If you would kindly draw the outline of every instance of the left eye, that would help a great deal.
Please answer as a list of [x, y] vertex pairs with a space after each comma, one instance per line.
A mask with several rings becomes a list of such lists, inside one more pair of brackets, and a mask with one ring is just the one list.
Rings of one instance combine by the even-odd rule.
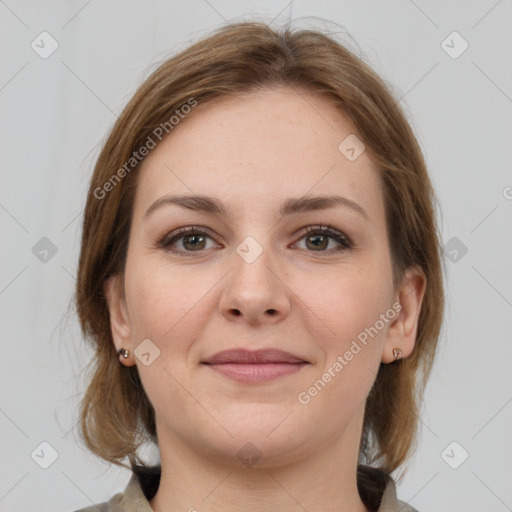
[[[342, 233], [328, 226], [323, 226], [309, 226], [301, 231], [299, 240], [305, 239], [306, 243], [306, 249], [310, 249], [314, 252], [321, 252], [325, 253], [340, 252], [351, 248], [353, 243]], [[158, 243], [158, 247], [175, 254], [191, 256], [195, 252], [201, 252], [206, 249], [205, 245], [207, 239], [213, 240], [211, 236], [204, 232], [202, 228], [195, 227], [191, 226], [177, 230], [172, 237], [167, 236], [163, 237]], [[339, 246], [326, 251], [330, 240], [334, 240]], [[180, 239], [183, 249], [172, 248]]]
[[330, 239], [335, 241], [338, 243], [338, 247], [330, 250], [331, 251], [319, 251], [315, 250], [312, 252], [339, 252], [351, 248], [352, 244], [348, 238], [342, 233], [328, 226], [309, 226], [301, 232], [302, 235], [300, 239], [305, 238], [307, 248], [323, 249], [327, 248]]

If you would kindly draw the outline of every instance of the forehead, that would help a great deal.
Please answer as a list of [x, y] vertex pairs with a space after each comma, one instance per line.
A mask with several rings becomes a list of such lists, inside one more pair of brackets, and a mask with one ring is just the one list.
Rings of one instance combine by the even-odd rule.
[[172, 193], [192, 194], [215, 196], [229, 203], [231, 208], [239, 213], [250, 206], [274, 209], [285, 199], [307, 195], [337, 193], [361, 204], [371, 216], [383, 216], [383, 204], [379, 177], [368, 151], [364, 151], [352, 162], [339, 148], [341, 142], [356, 134], [351, 122], [322, 96], [305, 90], [280, 87], [244, 95], [222, 98], [205, 105], [199, 104], [145, 159], [141, 167], [137, 190], [135, 210], [147, 209], [151, 203], [165, 194]]

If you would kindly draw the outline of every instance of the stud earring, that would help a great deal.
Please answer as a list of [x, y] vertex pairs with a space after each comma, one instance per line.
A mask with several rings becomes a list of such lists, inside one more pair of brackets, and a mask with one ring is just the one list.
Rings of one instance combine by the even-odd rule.
[[129, 350], [124, 348], [122, 348], [118, 350], [118, 355], [122, 355], [123, 357], [123, 358], [127, 359], [129, 356]]
[[400, 359], [403, 352], [402, 350], [398, 348], [394, 348], [393, 351], [393, 355], [395, 359], [396, 360]]

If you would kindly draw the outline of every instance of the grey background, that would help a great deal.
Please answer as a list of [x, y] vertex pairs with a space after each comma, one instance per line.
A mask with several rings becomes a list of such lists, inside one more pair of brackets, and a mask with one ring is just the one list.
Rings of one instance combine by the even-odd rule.
[[[512, 280], [511, 251], [512, 175], [510, 165], [512, 94], [511, 0], [462, 2], [452, 1], [273, 1], [193, 0], [189, 2], [55, 1], [36, 2], [0, 0], [0, 128], [1, 158], [0, 218], [2, 250], [0, 264], [1, 365], [0, 380], [0, 511], [70, 511], [109, 499], [127, 484], [129, 472], [105, 466], [77, 443], [77, 405], [84, 391], [84, 368], [92, 355], [81, 339], [70, 303], [75, 282], [81, 216], [88, 181], [102, 140], [132, 93], [155, 64], [226, 22], [257, 18], [281, 24], [292, 18], [319, 16], [340, 25], [327, 25], [391, 84], [406, 110], [423, 148], [441, 205], [440, 219], [448, 266], [446, 319], [439, 354], [425, 398], [420, 442], [409, 472], [398, 488], [398, 496], [422, 511], [512, 511], [512, 435], [512, 342]], [[45, 30], [59, 43], [56, 51], [45, 60], [31, 47], [32, 41], [47, 52], [51, 46]], [[39, 465], [51, 462], [52, 450], [41, 442], [50, 443], [58, 458], [45, 470]], [[455, 31], [470, 45], [456, 59], [464, 44]], [[456, 469], [461, 462], [466, 450], [470, 456]]]

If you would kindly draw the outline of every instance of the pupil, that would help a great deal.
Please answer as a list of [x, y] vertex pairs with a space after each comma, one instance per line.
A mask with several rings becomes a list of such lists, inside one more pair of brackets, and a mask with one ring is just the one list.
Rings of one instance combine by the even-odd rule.
[[[185, 238], [185, 243], [187, 246], [187, 242], [190, 242], [190, 240], [194, 239], [202, 241], [204, 241], [204, 237], [202, 236], [194, 235], [190, 235]], [[197, 248], [199, 246], [196, 244], [192, 243], [191, 247], [193, 248]]]
[[[313, 245], [314, 247], [319, 248], [317, 247], [324, 248], [325, 248], [325, 245], [326, 237], [322, 235], [313, 235], [308, 238], [308, 240], [314, 240]], [[322, 239], [319, 244], [319, 239]], [[324, 242], [323, 244], [321, 243]]]

